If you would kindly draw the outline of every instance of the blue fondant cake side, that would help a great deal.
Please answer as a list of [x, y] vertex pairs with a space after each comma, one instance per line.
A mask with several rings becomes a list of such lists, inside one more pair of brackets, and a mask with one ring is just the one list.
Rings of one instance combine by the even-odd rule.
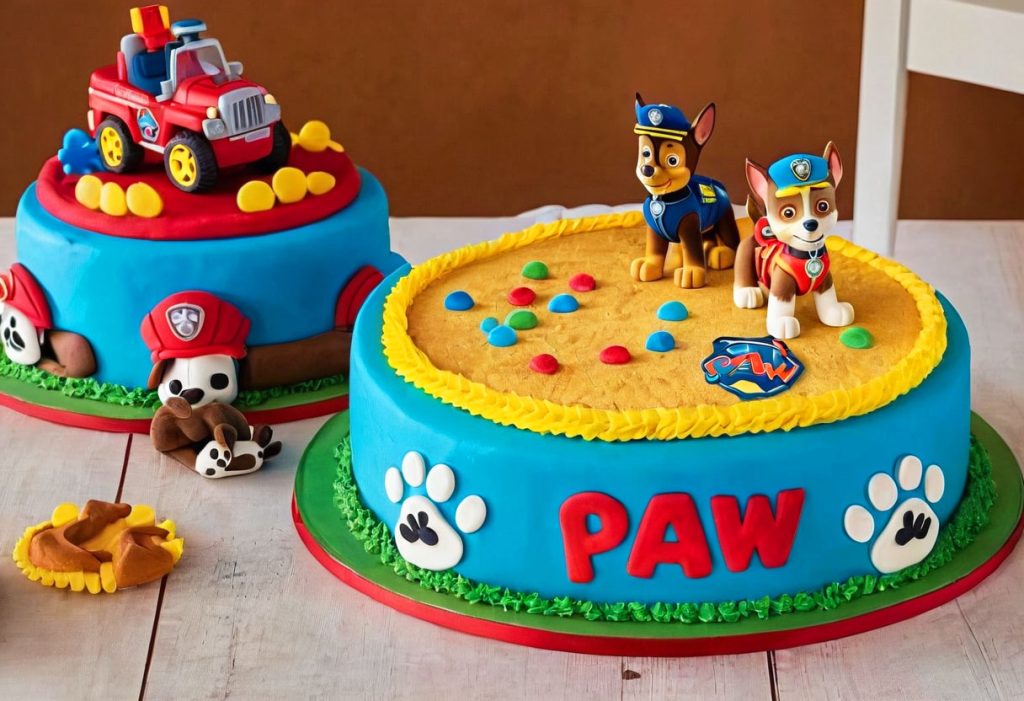
[[[382, 302], [399, 275], [398, 271], [375, 291], [359, 316], [353, 348], [350, 399], [354, 472], [363, 502], [396, 532], [399, 521], [423, 511], [451, 526], [464, 547], [454, 570], [474, 580], [551, 597], [565, 595], [596, 601], [720, 601], [809, 590], [856, 575], [875, 572], [885, 559], [872, 551], [878, 537], [902, 517], [901, 507], [914, 497], [927, 501], [941, 524], [951, 516], [965, 487], [969, 442], [969, 343], [962, 320], [944, 299], [949, 345], [941, 364], [913, 391], [869, 415], [793, 431], [722, 438], [606, 443], [539, 434], [493, 424], [427, 396], [397, 376], [388, 365], [380, 346]], [[712, 497], [733, 496], [744, 510], [753, 495], [766, 494], [777, 511], [782, 490], [803, 490], [802, 511], [787, 562], [779, 567], [765, 567], [757, 553], [745, 571], [728, 569], [711, 507]], [[650, 578], [630, 575], [627, 566], [642, 517], [656, 495], [677, 492], [691, 495], [711, 556], [711, 573], [699, 578], [686, 577], [678, 564], [659, 564]], [[595, 577], [587, 583], [569, 581], [559, 510], [570, 496], [593, 491], [612, 497], [625, 508], [627, 527], [620, 544], [592, 557]], [[867, 486], [878, 473], [895, 478], [897, 464], [909, 454], [942, 468], [942, 497], [934, 501], [936, 478], [923, 468], [913, 489], [897, 488], [897, 501], [884, 509], [885, 494]], [[437, 464], [450, 465], [455, 489], [448, 500], [431, 499], [436, 513], [416, 499], [447, 495], [431, 487], [430, 467]], [[457, 510], [480, 518], [482, 508], [466, 509], [475, 494], [487, 507], [479, 530], [460, 528]], [[394, 470], [411, 451], [424, 458], [426, 480], [416, 480], [417, 471]], [[864, 523], [851, 524], [847, 509], [863, 505], [874, 531], [863, 543]], [[590, 532], [603, 526], [591, 518]], [[412, 553], [417, 543], [404, 543]]]
[[31, 271], [47, 295], [56, 328], [80, 333], [90, 341], [98, 360], [97, 380], [134, 387], [145, 386], [151, 367], [149, 353], [138, 332], [143, 317], [166, 296], [184, 290], [200, 290], [212, 293], [237, 306], [252, 322], [249, 346], [300, 340], [332, 329], [338, 293], [357, 269], [369, 264], [388, 274], [404, 261], [390, 250], [387, 198], [379, 182], [368, 171], [361, 171], [362, 190], [350, 206], [323, 220], [282, 232], [241, 238], [176, 241], [151, 241], [107, 236], [68, 225], [46, 212], [37, 199], [34, 184], [23, 195], [16, 215], [17, 259]]

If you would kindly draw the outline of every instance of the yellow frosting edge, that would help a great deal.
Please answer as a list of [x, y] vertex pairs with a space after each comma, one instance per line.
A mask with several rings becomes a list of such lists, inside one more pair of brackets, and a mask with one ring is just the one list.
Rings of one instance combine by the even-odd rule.
[[776, 431], [833, 422], [873, 412], [919, 385], [939, 363], [947, 346], [945, 315], [933, 288], [906, 267], [836, 236], [828, 237], [829, 255], [843, 255], [871, 266], [900, 284], [912, 297], [919, 312], [922, 328], [909, 353], [883, 374], [851, 389], [838, 389], [812, 396], [787, 395], [726, 406], [701, 405], [675, 408], [651, 408], [621, 411], [562, 404], [497, 390], [453, 372], [438, 369], [409, 336], [407, 311], [418, 294], [435, 280], [462, 266], [538, 242], [602, 229], [638, 227], [644, 223], [641, 211], [631, 211], [534, 225], [525, 230], [444, 253], [417, 266], [398, 281], [384, 302], [382, 342], [387, 362], [403, 380], [443, 402], [493, 422], [535, 432], [602, 441], [666, 440]]

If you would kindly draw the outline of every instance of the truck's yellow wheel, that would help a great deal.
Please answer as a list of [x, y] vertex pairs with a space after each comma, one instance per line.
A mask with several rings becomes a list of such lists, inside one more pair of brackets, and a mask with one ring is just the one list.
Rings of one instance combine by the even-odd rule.
[[124, 157], [124, 146], [120, 135], [113, 126], [106, 126], [100, 133], [100, 139], [101, 155], [105, 164], [111, 168], [117, 168], [122, 164]]
[[96, 129], [95, 136], [103, 165], [109, 171], [119, 173], [133, 171], [143, 162], [143, 149], [133, 140], [130, 132], [122, 120], [113, 116], [108, 116], [100, 122]]
[[215, 184], [218, 173], [216, 158], [210, 144], [203, 136], [190, 132], [181, 132], [173, 137], [168, 143], [164, 155], [165, 169], [168, 177], [175, 186], [186, 192], [194, 192], [207, 190]]
[[178, 186], [187, 189], [194, 184], [197, 174], [197, 167], [195, 154], [185, 144], [176, 144], [170, 151], [168, 155], [169, 173], [171, 177]]

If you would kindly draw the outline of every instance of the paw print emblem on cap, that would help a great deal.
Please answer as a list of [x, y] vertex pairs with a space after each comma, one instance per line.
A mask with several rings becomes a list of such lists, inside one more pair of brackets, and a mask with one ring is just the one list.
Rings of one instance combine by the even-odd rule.
[[171, 307], [167, 312], [167, 318], [170, 326], [175, 335], [182, 341], [189, 341], [196, 337], [201, 331], [204, 320], [204, 310], [196, 305], [182, 304]]
[[808, 159], [804, 158], [793, 159], [791, 163], [791, 169], [795, 177], [802, 182], [807, 181], [810, 176], [811, 170], [811, 165]]
[[663, 114], [660, 109], [655, 108], [651, 109], [648, 115], [650, 121], [654, 126], [658, 126], [663, 120]]

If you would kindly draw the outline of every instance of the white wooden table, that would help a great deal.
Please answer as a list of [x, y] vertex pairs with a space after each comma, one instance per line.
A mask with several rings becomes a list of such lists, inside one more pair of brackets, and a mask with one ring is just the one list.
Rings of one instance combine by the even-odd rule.
[[[459, 634], [401, 615], [345, 587], [313, 560], [294, 532], [289, 510], [295, 466], [303, 448], [324, 420], [310, 420], [277, 427], [286, 450], [257, 476], [206, 481], [157, 454], [144, 437], [97, 433], [55, 426], [0, 409], [0, 596], [0, 699], [378, 698], [382, 699], [573, 698], [798, 698], [931, 699], [1024, 698], [1024, 555], [1017, 553], [977, 589], [931, 612], [894, 626], [826, 644], [770, 653], [679, 660], [597, 657], [533, 650]], [[973, 404], [1022, 457], [1024, 447], [1024, 223], [904, 222], [900, 226], [896, 256], [942, 290], [964, 315], [974, 347]], [[118, 498], [155, 505], [158, 515], [175, 519], [186, 542], [185, 558], [166, 581], [104, 597], [50, 590], [26, 581], [8, 557], [24, 526], [46, 519], [57, 502]], [[400, 219], [391, 222], [395, 247], [414, 262], [457, 245], [522, 226], [522, 220]], [[13, 260], [12, 219], [0, 219], [0, 264]]]

